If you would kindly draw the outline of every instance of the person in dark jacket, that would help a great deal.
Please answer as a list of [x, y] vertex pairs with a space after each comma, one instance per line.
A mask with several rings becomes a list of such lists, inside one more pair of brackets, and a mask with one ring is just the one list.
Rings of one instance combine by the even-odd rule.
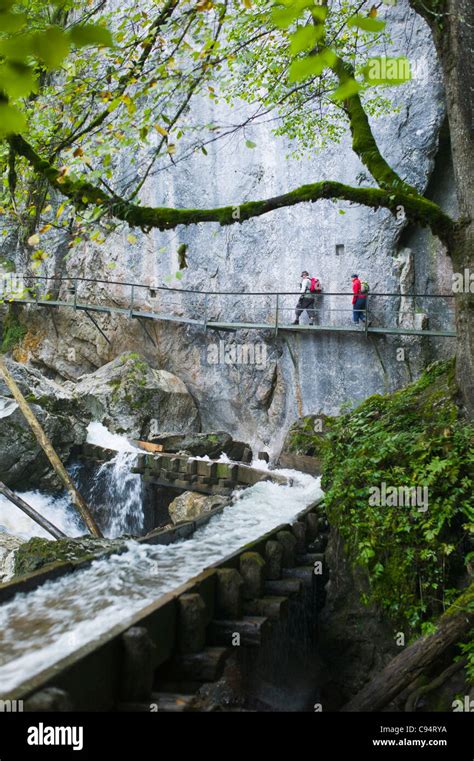
[[365, 323], [366, 318], [367, 294], [361, 291], [361, 282], [357, 273], [351, 275], [352, 282], [353, 298], [352, 296], [353, 314], [352, 320], [355, 324], [359, 324], [359, 322]]
[[300, 292], [300, 296], [296, 306], [295, 314], [296, 318], [292, 324], [294, 325], [298, 325], [301, 314], [306, 310], [308, 315], [310, 325], [314, 325], [314, 316], [315, 294], [310, 292], [311, 283], [311, 279], [307, 271], [303, 271], [301, 275]]

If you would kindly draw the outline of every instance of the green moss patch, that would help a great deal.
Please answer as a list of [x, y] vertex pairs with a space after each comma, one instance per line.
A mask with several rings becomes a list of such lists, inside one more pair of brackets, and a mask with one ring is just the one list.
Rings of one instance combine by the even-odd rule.
[[123, 540], [99, 539], [85, 536], [76, 539], [68, 538], [57, 540], [52, 540], [36, 537], [21, 545], [15, 556], [14, 576], [20, 576], [25, 575], [59, 562], [74, 562], [96, 558], [102, 555], [123, 547]]

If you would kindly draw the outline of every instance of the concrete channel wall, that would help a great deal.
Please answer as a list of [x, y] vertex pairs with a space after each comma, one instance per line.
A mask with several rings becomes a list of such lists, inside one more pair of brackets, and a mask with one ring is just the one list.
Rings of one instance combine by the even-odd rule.
[[[218, 679], [237, 633], [242, 647], [264, 647], [266, 638], [273, 625], [286, 611], [288, 601], [306, 594], [306, 604], [315, 609], [321, 604], [326, 578], [323, 552], [327, 541], [326, 532], [328, 528], [321, 499], [299, 514], [292, 525], [281, 525], [219, 562], [126, 620], [95, 640], [81, 647], [55, 665], [23, 683], [5, 698], [25, 700], [25, 710], [48, 710], [48, 688], [58, 688], [68, 708], [87, 711], [132, 710], [149, 710], [149, 703], [156, 701], [162, 711], [173, 710], [176, 703], [167, 694], [153, 693], [156, 668], [170, 663], [177, 672], [204, 681]], [[178, 701], [186, 711], [186, 701]]]

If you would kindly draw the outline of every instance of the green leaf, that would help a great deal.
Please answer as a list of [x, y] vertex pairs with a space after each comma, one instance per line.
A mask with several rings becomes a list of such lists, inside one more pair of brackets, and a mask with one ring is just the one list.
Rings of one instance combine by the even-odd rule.
[[271, 15], [272, 21], [276, 27], [282, 29], [286, 29], [293, 23], [298, 19], [302, 12], [302, 10], [295, 8], [281, 8], [277, 7], [272, 9]]
[[35, 54], [44, 64], [47, 69], [52, 70], [60, 67], [70, 50], [71, 44], [68, 36], [59, 26], [53, 25], [44, 31], [40, 32], [35, 35], [33, 44]]
[[21, 35], [5, 39], [0, 41], [0, 55], [12, 61], [24, 62], [28, 56], [34, 54], [33, 45], [33, 35], [29, 34], [21, 34]]
[[314, 8], [314, 0], [284, 0], [278, 5], [273, 7], [271, 13], [272, 22], [279, 28], [284, 29], [288, 28], [295, 21], [306, 11]]
[[324, 32], [324, 27], [317, 27], [313, 25], [308, 25], [299, 28], [291, 35], [290, 50], [291, 54], [295, 55], [303, 51], [311, 50], [321, 38]]
[[333, 51], [329, 49], [325, 49], [316, 55], [312, 55], [302, 59], [297, 59], [292, 62], [289, 73], [289, 82], [296, 82], [311, 77], [319, 76], [325, 68], [331, 68], [335, 63], [337, 59]]
[[316, 5], [311, 8], [311, 12], [314, 19], [322, 22], [326, 19], [328, 12], [328, 7], [324, 5]]
[[250, 140], [246, 140], [245, 144], [247, 145], [245, 146], [251, 149], [256, 148], [256, 143]]
[[27, 124], [26, 116], [16, 107], [5, 103], [0, 103], [0, 136], [20, 133], [26, 128]]
[[72, 44], [78, 47], [95, 46], [93, 47], [104, 46], [113, 47], [113, 40], [111, 32], [105, 27], [95, 24], [87, 24], [83, 25], [77, 25], [71, 28], [69, 34]]
[[367, 17], [359, 15], [355, 15], [348, 20], [347, 25], [350, 27], [355, 27], [361, 29], [365, 31], [374, 32], [378, 32], [383, 30], [386, 26], [386, 22], [378, 19]]
[[22, 63], [16, 62], [8, 62], [0, 66], [0, 88], [10, 99], [14, 99], [28, 96], [31, 93], [37, 91], [37, 78], [32, 68]]
[[332, 97], [333, 100], [343, 100], [355, 94], [360, 90], [360, 86], [358, 82], [351, 78], [339, 86], [333, 94]]
[[0, 12], [0, 31], [3, 33], [14, 33], [18, 31], [26, 24], [27, 18], [24, 13], [10, 13]]

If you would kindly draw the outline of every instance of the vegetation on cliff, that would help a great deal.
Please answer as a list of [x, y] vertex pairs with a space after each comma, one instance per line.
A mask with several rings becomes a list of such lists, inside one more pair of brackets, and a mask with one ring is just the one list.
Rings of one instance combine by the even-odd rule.
[[27, 333], [27, 327], [20, 319], [17, 305], [12, 304], [9, 307], [7, 314], [2, 323], [2, 334], [0, 350], [1, 353], [7, 353], [21, 342]]
[[[432, 364], [418, 381], [388, 396], [373, 395], [354, 410], [335, 418], [325, 418], [323, 435], [314, 433], [314, 417], [305, 418], [294, 428], [289, 437], [290, 449], [298, 453], [319, 454], [322, 458], [328, 518], [343, 538], [347, 552], [353, 563], [366, 569], [369, 582], [369, 591], [364, 602], [377, 604], [399, 628], [413, 638], [434, 632], [437, 621], [459, 595], [459, 590], [468, 583], [474, 559], [474, 498], [474, 425], [461, 416], [452, 362]], [[416, 489], [420, 502], [414, 505], [397, 504], [390, 487]], [[471, 661], [471, 675], [474, 676], [474, 662]]]

